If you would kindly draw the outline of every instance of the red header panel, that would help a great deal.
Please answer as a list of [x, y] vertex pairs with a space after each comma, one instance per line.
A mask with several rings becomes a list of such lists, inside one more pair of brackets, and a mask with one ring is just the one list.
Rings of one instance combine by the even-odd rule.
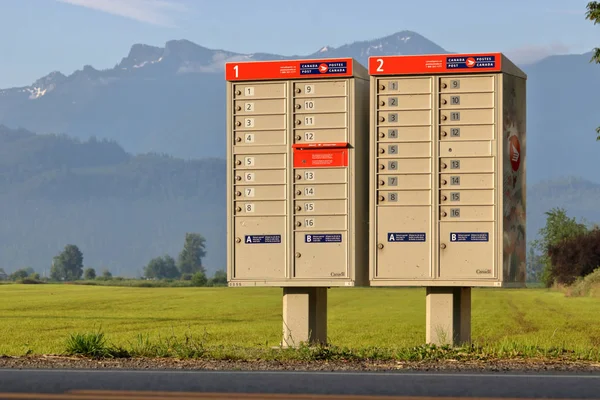
[[294, 168], [324, 168], [347, 167], [348, 165], [349, 154], [348, 153], [349, 149], [345, 148], [341, 148], [303, 149], [299, 149], [295, 148], [293, 152], [293, 160]]
[[346, 77], [352, 76], [353, 72], [352, 70], [353, 62], [352, 58], [342, 58], [338, 59], [296, 60], [250, 62], [242, 62], [238, 63], [232, 62], [225, 64], [226, 81], [261, 80], [290, 79], [306, 78], [313, 79], [317, 78]]
[[426, 74], [451, 73], [501, 72], [501, 53], [482, 53], [480, 54], [453, 54], [435, 55], [391, 56], [369, 57], [369, 75]]

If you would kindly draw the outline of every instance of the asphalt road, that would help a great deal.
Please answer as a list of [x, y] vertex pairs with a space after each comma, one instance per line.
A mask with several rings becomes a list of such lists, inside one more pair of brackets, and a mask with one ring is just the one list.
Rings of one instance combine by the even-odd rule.
[[[46, 370], [42, 369], [22, 370], [0, 370], [0, 399], [32, 398], [43, 399], [65, 398], [69, 399], [92, 399], [111, 398], [136, 399], [149, 398], [208, 399], [243, 398], [293, 399], [293, 396], [280, 396], [284, 394], [340, 395], [332, 398], [352, 399], [347, 395], [367, 395], [372, 399], [379, 398], [374, 396], [392, 396], [434, 398], [445, 397], [464, 398], [468, 397], [489, 398], [513, 398], [600, 399], [600, 374], [577, 373], [422, 373], [396, 372], [392, 373], [306, 372], [253, 372], [195, 371], [83, 370]], [[162, 392], [149, 397], [132, 391], [149, 391]], [[276, 396], [242, 396], [248, 394], [279, 394]], [[56, 394], [72, 392], [70, 396], [57, 397]], [[303, 397], [304, 398], [330, 398], [327, 396]], [[31, 393], [45, 393], [46, 396], [37, 395], [32, 397]], [[132, 393], [115, 393], [115, 391], [128, 391]], [[196, 396], [202, 392], [205, 396]]]

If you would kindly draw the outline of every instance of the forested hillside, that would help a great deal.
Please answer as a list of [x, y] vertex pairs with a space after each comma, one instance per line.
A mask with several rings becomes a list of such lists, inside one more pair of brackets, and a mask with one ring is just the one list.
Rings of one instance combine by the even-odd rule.
[[186, 231], [202, 233], [207, 239], [207, 256], [204, 262], [209, 271], [224, 267], [225, 199], [224, 183], [225, 161], [218, 159], [186, 161], [163, 155], [153, 154], [133, 156], [127, 153], [115, 142], [91, 140], [83, 142], [65, 136], [39, 135], [23, 130], [16, 131], [0, 126], [0, 232], [0, 266], [9, 271], [25, 266], [30, 266], [43, 273], [50, 265], [52, 258], [68, 243], [77, 244], [84, 254], [84, 265], [99, 268], [107, 267], [115, 274], [136, 275], [152, 257], [168, 253], [174, 256], [180, 251]]

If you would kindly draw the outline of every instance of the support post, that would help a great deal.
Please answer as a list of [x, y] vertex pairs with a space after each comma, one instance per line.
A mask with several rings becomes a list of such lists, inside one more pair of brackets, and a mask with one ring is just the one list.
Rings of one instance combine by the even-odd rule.
[[428, 344], [460, 346], [471, 342], [471, 287], [427, 287], [426, 294], [426, 341]]
[[298, 347], [302, 341], [309, 344], [326, 344], [327, 340], [327, 287], [316, 287], [302, 288], [290, 287], [288, 288], [283, 288], [283, 334], [282, 347]]

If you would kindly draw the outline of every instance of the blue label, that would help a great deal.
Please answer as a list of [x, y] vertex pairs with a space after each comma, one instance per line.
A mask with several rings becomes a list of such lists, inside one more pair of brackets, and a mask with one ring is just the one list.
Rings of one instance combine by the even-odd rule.
[[338, 62], [325, 62], [303, 63], [300, 64], [300, 74], [304, 75], [307, 74], [343, 74], [347, 72], [347, 61], [340, 61]]
[[245, 235], [245, 243], [248, 244], [262, 244], [277, 243], [281, 243], [281, 235]]
[[305, 243], [342, 243], [342, 234], [305, 234]]
[[460, 233], [456, 233], [452, 232], [454, 233], [450, 233], [450, 242], [489, 242], [489, 232]]
[[388, 242], [426, 242], [426, 233], [392, 233], [387, 233]]
[[489, 68], [495, 68], [496, 64], [496, 56], [483, 56], [461, 57], [446, 57], [446, 69], [456, 69]]

